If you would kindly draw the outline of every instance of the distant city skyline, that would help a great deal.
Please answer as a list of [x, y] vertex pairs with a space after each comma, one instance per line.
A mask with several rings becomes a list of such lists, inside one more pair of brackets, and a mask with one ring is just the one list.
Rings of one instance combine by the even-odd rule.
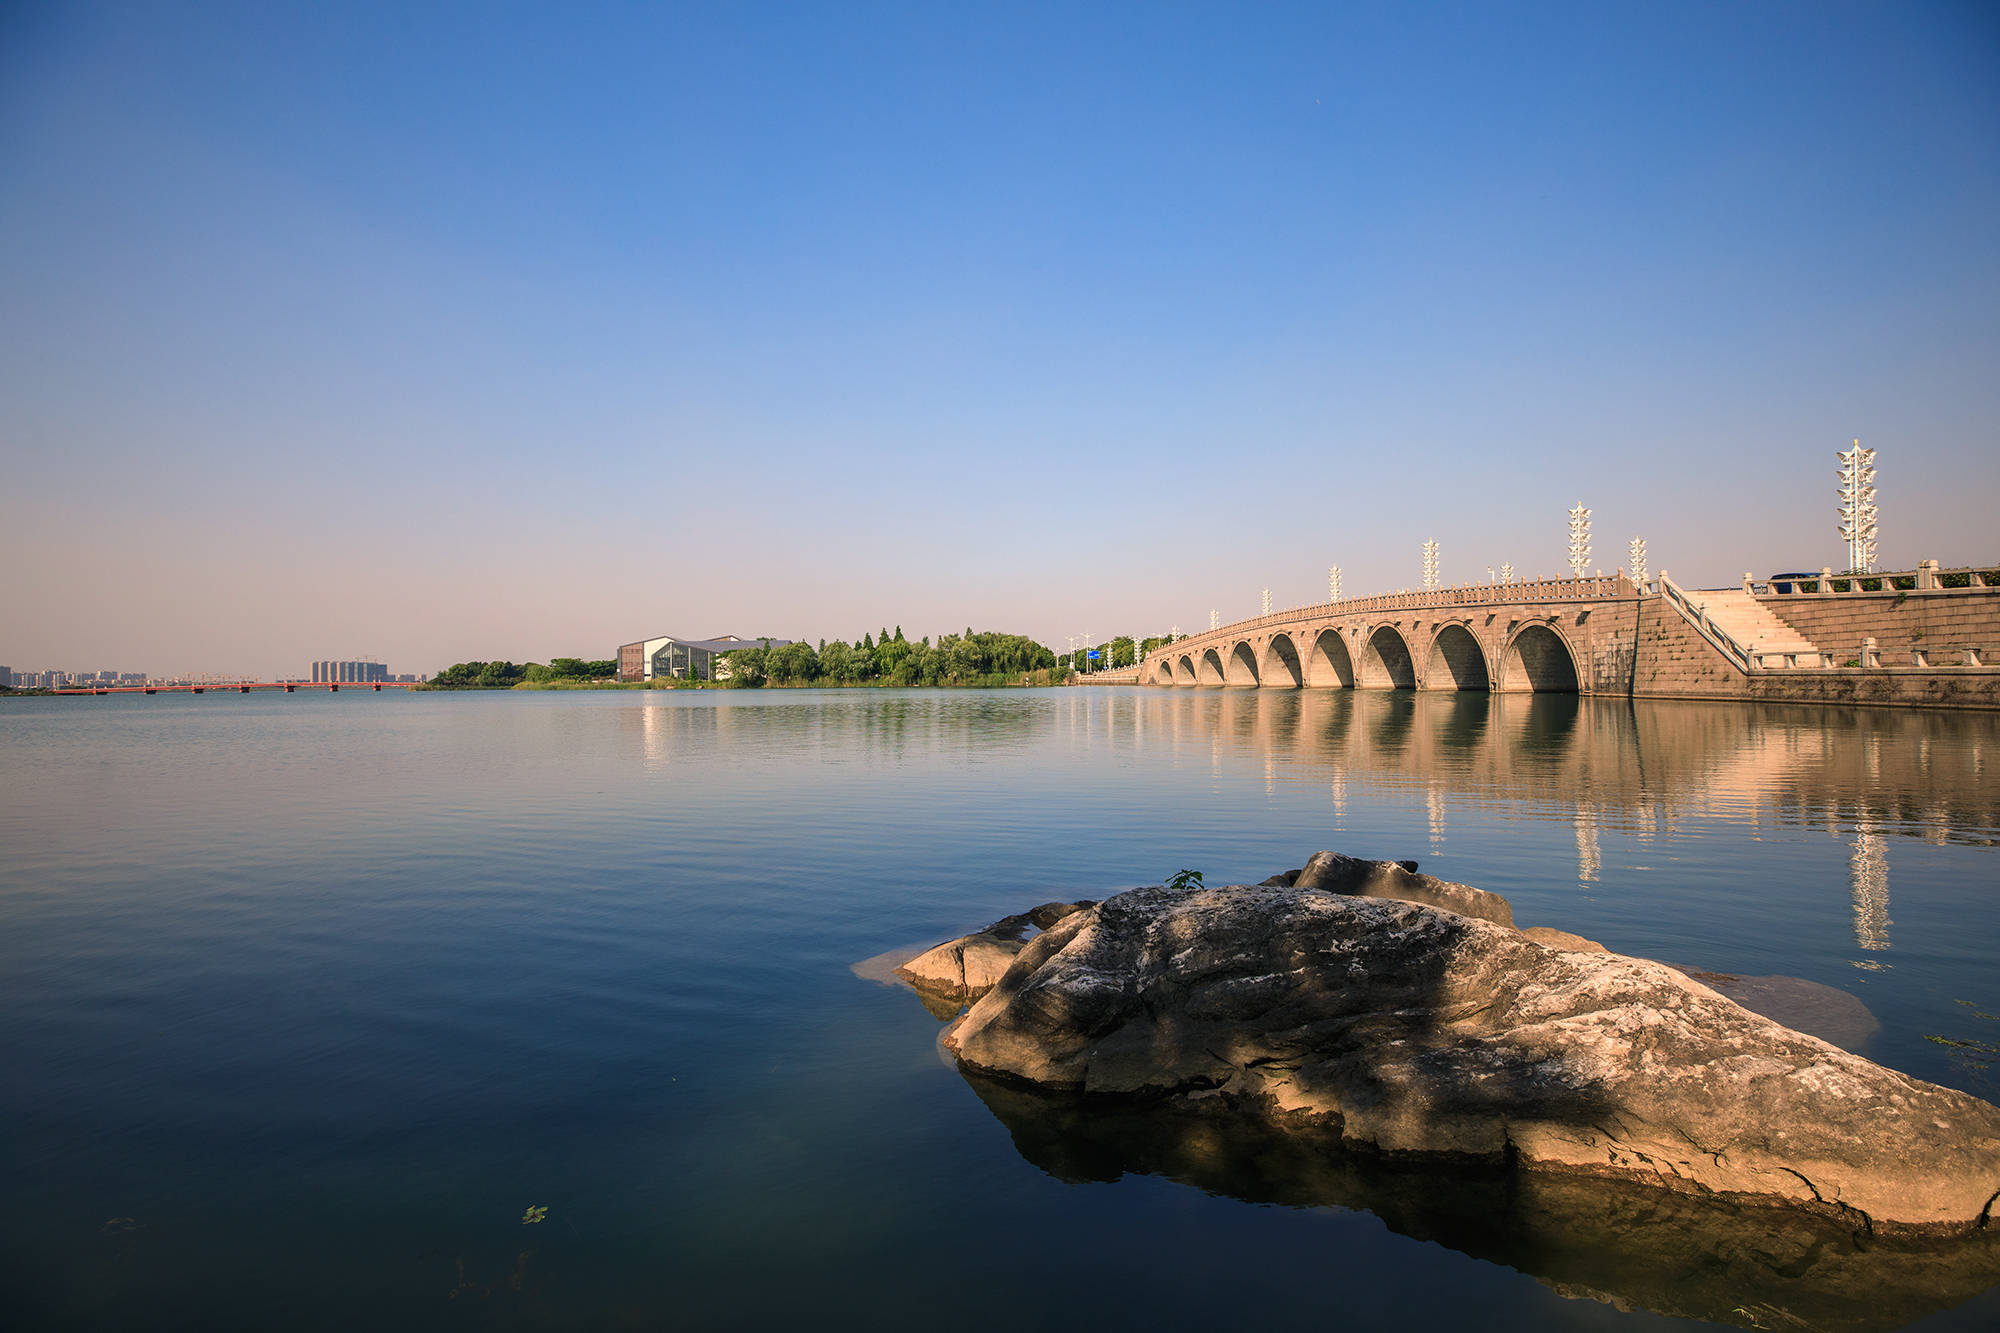
[[1987, 6], [1364, 7], [712, 10], [212, 3], [198, 7], [32, 6], [0, 17], [1, 518], [17, 554], [0, 593], [0, 661], [297, 675], [341, 642], [425, 674], [460, 660], [609, 657], [639, 629], [694, 638], [745, 625], [815, 642], [884, 624], [1015, 631], [1057, 648], [1084, 628], [1134, 634], [1321, 600], [1333, 565], [1348, 597], [1421, 585], [1430, 538], [1443, 585], [1567, 570], [1570, 508], [1583, 504], [1606, 572], [1643, 536], [1650, 565], [1693, 587], [1843, 563], [1836, 456], [1854, 442], [1875, 452], [1876, 567], [2000, 561], [2000, 242], [2000, 15]]
[[[63, 667], [24, 669], [0, 665], [0, 686], [15, 688], [60, 688], [94, 686], [124, 687], [176, 683], [214, 683], [256, 681], [288, 683], [336, 682], [341, 683], [411, 683], [434, 673], [390, 672], [384, 663], [338, 662], [315, 662], [306, 674], [264, 673], [222, 670], [136, 671]], [[336, 667], [372, 668], [366, 671], [328, 671], [321, 668]]]

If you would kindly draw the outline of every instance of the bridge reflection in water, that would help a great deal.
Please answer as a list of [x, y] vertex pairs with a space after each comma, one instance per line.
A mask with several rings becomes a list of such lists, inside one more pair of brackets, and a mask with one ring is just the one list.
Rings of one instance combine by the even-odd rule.
[[1166, 691], [1136, 688], [1070, 692], [1065, 720], [1081, 744], [1110, 745], [1142, 768], [1203, 764], [1216, 777], [1234, 763], [1255, 763], [1268, 789], [1301, 784], [1327, 792], [1332, 827], [1342, 827], [1355, 782], [1407, 794], [1423, 807], [1433, 856], [1447, 847], [1453, 813], [1564, 820], [1574, 827], [1576, 880], [1591, 885], [1603, 874], [1602, 835], [1616, 833], [1645, 843], [1696, 822], [1718, 821], [1742, 828], [1823, 828], [1849, 841], [1854, 943], [1871, 957], [1890, 949], [1889, 849], [1897, 837], [1985, 845], [2000, 842], [2000, 790], [1984, 767], [2000, 749], [2000, 717], [1923, 711], [1582, 698], [1575, 695], [1340, 691]]
[[[1356, 818], [1375, 821], [1357, 834], [1375, 837], [1386, 803], [1406, 803], [1428, 834], [1429, 856], [1465, 855], [1464, 833], [1477, 828], [1483, 864], [1457, 872], [1475, 880], [1487, 877], [1501, 827], [1536, 820], [1565, 826], [1576, 885], [1604, 884], [1608, 840], [1621, 839], [1671, 860], [1706, 840], [1708, 856], [1727, 855], [1771, 829], [1822, 830], [1847, 841], [1852, 936], [1863, 966], [1880, 966], [1891, 944], [1890, 870], [1898, 840], [1985, 845], [2000, 843], [2000, 790], [1985, 766], [2000, 750], [2000, 714], [1529, 694], [1366, 691], [1175, 691], [1136, 686], [1052, 691], [791, 691], [651, 699], [615, 713], [635, 731], [635, 757], [649, 769], [699, 769], [705, 784], [739, 785], [746, 800], [787, 779], [808, 756], [864, 754], [888, 767], [909, 761], [1031, 763], [1036, 784], [1113, 783], [1172, 817], [1207, 798], [1237, 800], [1245, 777], [1272, 800], [1309, 791], [1333, 840]], [[1416, 856], [1423, 846], [1353, 848]], [[1541, 850], [1533, 870], [1546, 883], [1549, 851]], [[583, 725], [584, 717], [554, 713], [550, 724]]]

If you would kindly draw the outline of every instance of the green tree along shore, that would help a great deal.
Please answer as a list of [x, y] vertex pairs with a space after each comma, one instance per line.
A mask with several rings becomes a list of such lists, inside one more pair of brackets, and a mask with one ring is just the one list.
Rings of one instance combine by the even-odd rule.
[[423, 683], [430, 688], [457, 689], [496, 689], [543, 686], [547, 687], [587, 685], [606, 681], [616, 676], [616, 659], [589, 660], [574, 658], [554, 658], [549, 664], [474, 661], [455, 664]]
[[733, 686], [752, 687], [767, 684], [785, 686], [990, 686], [1062, 683], [1067, 673], [1052, 650], [1023, 636], [993, 632], [941, 636], [938, 640], [908, 641], [899, 627], [893, 634], [885, 628], [880, 635], [865, 634], [857, 642], [823, 641], [816, 650], [811, 643], [797, 642], [779, 647], [747, 646], [723, 657]]
[[[779, 646], [749, 644], [720, 658], [727, 677], [713, 682], [697, 679], [662, 679], [644, 683], [617, 681], [615, 660], [556, 658], [548, 664], [474, 661], [456, 664], [425, 682], [425, 687], [444, 689], [500, 689], [756, 687], [986, 687], [1063, 684], [1075, 670], [1133, 665], [1137, 654], [1171, 643], [1172, 635], [1135, 641], [1127, 636], [1064, 656], [1020, 634], [972, 631], [910, 641], [899, 627], [852, 641], [796, 642]], [[1093, 650], [1099, 654], [1094, 663], [1086, 655]]]

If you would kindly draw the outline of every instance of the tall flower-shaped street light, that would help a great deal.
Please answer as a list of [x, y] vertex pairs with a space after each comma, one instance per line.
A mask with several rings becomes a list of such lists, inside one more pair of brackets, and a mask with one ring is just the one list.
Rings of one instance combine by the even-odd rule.
[[1334, 565], [1328, 568], [1328, 580], [1329, 602], [1338, 603], [1341, 599], [1341, 579], [1342, 571], [1340, 566]]
[[1647, 561], [1647, 544], [1643, 538], [1635, 537], [1631, 540], [1629, 551], [1630, 578], [1633, 583], [1642, 588], [1649, 581], [1649, 571]]
[[1840, 509], [1839, 532], [1847, 547], [1848, 572], [1871, 574], [1874, 569], [1877, 538], [1877, 515], [1874, 462], [1876, 450], [1862, 448], [1856, 439], [1850, 450], [1840, 452]]
[[1426, 541], [1423, 546], [1423, 588], [1427, 593], [1436, 591], [1439, 585], [1439, 543], [1434, 539]]
[[1591, 510], [1580, 503], [1569, 511], [1569, 538], [1568, 561], [1575, 577], [1583, 578], [1591, 555], [1590, 536], [1590, 526]]

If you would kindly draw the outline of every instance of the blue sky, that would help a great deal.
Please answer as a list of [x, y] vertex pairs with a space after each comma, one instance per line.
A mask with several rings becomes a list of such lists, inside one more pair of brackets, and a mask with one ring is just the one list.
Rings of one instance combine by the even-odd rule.
[[1414, 585], [1433, 536], [1449, 581], [1561, 568], [1568, 505], [1594, 507], [1597, 564], [1619, 566], [1631, 535], [1687, 584], [1835, 562], [1833, 453], [1855, 436], [1880, 449], [1884, 563], [2000, 561], [2000, 14], [1989, 5], [952, 6], [26, 5], [0, 9], [0, 524], [15, 577], [0, 594], [0, 659], [11, 665], [302, 672], [310, 658], [370, 652], [413, 671], [467, 658], [599, 654], [648, 633], [850, 636], [889, 622], [923, 634], [974, 624], [1044, 637], [1182, 627], [1318, 597], [1336, 561], [1350, 595]]

